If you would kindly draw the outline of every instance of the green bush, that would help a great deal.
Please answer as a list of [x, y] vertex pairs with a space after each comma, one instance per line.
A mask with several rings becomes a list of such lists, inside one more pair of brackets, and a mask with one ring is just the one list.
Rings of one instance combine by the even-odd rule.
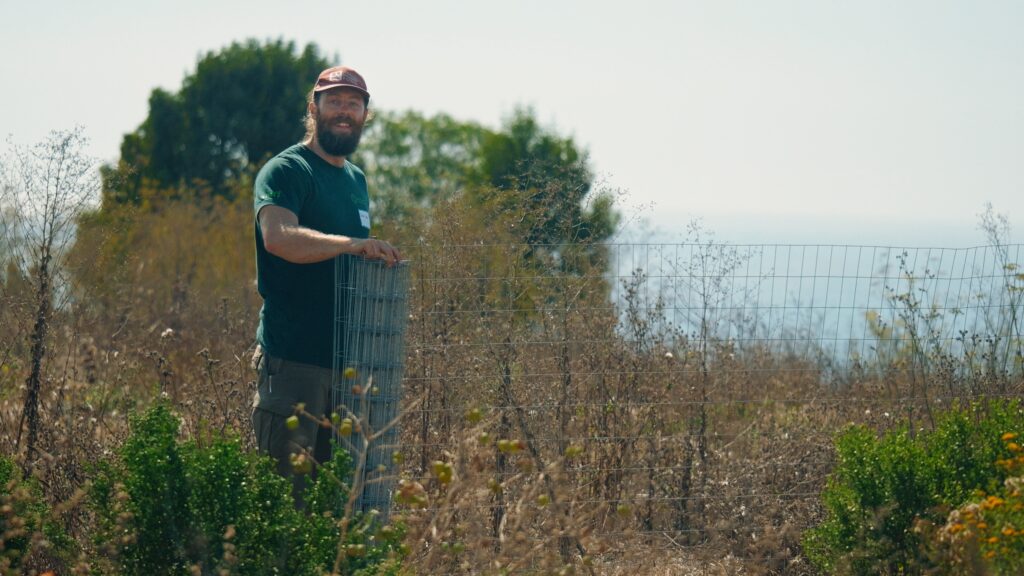
[[934, 556], [941, 561], [949, 574], [1024, 574], [1024, 448], [1018, 442], [1021, 431], [1013, 430], [1002, 433], [1000, 439], [1014, 457], [997, 459], [994, 465], [1007, 471], [1010, 476], [994, 492], [978, 491], [967, 503], [951, 512], [942, 526], [932, 527]]
[[270, 459], [243, 450], [237, 438], [223, 438], [202, 442], [177, 440], [179, 421], [166, 404], [159, 404], [132, 421], [132, 430], [120, 453], [119, 460], [103, 464], [93, 484], [91, 501], [98, 518], [97, 548], [111, 564], [108, 568], [128, 574], [186, 574], [195, 566], [205, 573], [225, 569], [234, 574], [321, 574], [332, 569], [341, 549], [347, 573], [369, 574], [397, 568], [398, 535], [381, 542], [367, 527], [366, 519], [352, 517], [344, 545], [340, 547], [342, 508], [348, 493], [342, 481], [349, 473], [350, 459], [343, 450], [336, 450], [334, 460], [325, 464], [309, 489], [308, 509], [305, 513], [294, 509], [289, 481], [277, 475]]
[[23, 478], [20, 470], [13, 460], [0, 455], [0, 574], [18, 574], [24, 572], [32, 558], [48, 566], [61, 566], [73, 557], [74, 544], [60, 524], [53, 519], [50, 508], [37, 482], [32, 478]]
[[915, 528], [919, 520], [941, 525], [950, 509], [963, 505], [980, 490], [989, 491], [1001, 486], [1008, 473], [994, 463], [1010, 454], [1000, 438], [1005, 431], [1021, 429], [1024, 417], [1017, 401], [993, 401], [963, 409], [954, 409], [940, 416], [933, 431], [921, 431], [913, 439], [903, 430], [890, 432], [881, 437], [863, 426], [851, 427], [839, 435], [836, 441], [838, 463], [821, 497], [827, 514], [825, 522], [806, 533], [803, 540], [804, 551], [814, 564], [828, 573], [872, 574], [895, 574], [925, 570], [931, 562], [927, 549], [932, 545]]

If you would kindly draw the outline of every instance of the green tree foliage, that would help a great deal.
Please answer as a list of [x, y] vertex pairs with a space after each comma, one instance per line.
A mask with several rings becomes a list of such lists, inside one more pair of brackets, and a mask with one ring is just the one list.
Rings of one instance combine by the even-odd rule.
[[[469, 177], [482, 200], [498, 200], [498, 205], [510, 210], [523, 211], [526, 234], [523, 241], [533, 244], [556, 244], [566, 242], [591, 242], [607, 239], [614, 231], [617, 222], [609, 197], [601, 196], [589, 205], [585, 204], [593, 185], [593, 176], [586, 153], [577, 146], [572, 138], [564, 138], [540, 126], [532, 109], [519, 108], [506, 121], [501, 131], [486, 135], [480, 151], [480, 162]], [[504, 192], [496, 195], [492, 191]]]
[[531, 109], [519, 108], [495, 131], [471, 122], [460, 122], [445, 114], [427, 117], [415, 112], [378, 114], [369, 126], [362, 146], [354, 161], [365, 169], [375, 204], [376, 221], [395, 224], [397, 228], [420, 230], [423, 219], [429, 218], [429, 206], [444, 204], [460, 194], [470, 197], [480, 210], [476, 217], [486, 220], [501, 220], [500, 213], [516, 214], [518, 241], [534, 244], [559, 244], [569, 242], [594, 242], [606, 239], [613, 233], [618, 221], [609, 196], [592, 194], [593, 176], [585, 152], [575, 142], [541, 126]]
[[229, 195], [232, 181], [273, 154], [298, 141], [304, 133], [302, 122], [306, 107], [306, 96], [318, 73], [330, 65], [313, 43], [298, 51], [293, 42], [248, 40], [201, 56], [194, 72], [185, 78], [181, 90], [175, 93], [156, 88], [149, 98], [149, 114], [140, 127], [123, 138], [119, 163], [104, 170], [104, 204], [141, 203], [146, 187], [161, 190], [186, 188], [208, 190], [216, 195]]
[[479, 124], [459, 121], [445, 114], [427, 117], [415, 111], [397, 112], [378, 112], [367, 126], [361, 146], [353, 161], [364, 169], [374, 203], [375, 220], [383, 222], [397, 221], [414, 223], [424, 216], [423, 209], [451, 198], [466, 185], [472, 172], [479, 166], [482, 142], [492, 133]]

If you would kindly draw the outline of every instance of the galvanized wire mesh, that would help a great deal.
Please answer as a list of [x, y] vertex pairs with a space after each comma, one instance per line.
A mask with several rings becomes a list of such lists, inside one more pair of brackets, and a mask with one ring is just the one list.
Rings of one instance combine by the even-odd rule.
[[[787, 526], [803, 529], [817, 521], [815, 503], [830, 468], [832, 435], [852, 421], [877, 426], [929, 426], [932, 411], [975, 398], [1014, 397], [1024, 383], [1024, 277], [1020, 244], [959, 249], [810, 245], [732, 245], [708, 242], [683, 244], [559, 245], [443, 245], [410, 249], [417, 263], [411, 304], [405, 393], [420, 402], [407, 412], [402, 446], [408, 473], [432, 487], [432, 461], [474, 462], [455, 471], [486, 497], [431, 504], [430, 515], [452, 514], [484, 537], [501, 540], [501, 519], [518, 503], [533, 507], [541, 471], [560, 464], [566, 469], [560, 497], [581, 516], [600, 511], [594, 534], [612, 536], [623, 526], [700, 543], [713, 536], [751, 544], [782, 518]], [[519, 456], [503, 454], [497, 440], [523, 440], [528, 447]], [[549, 539], [550, 523], [532, 533], [533, 538]], [[494, 495], [487, 482], [501, 483], [502, 491]], [[530, 459], [532, 474], [516, 465]]]
[[637, 275], [643, 275], [641, 301], [645, 307], [659, 306], [666, 321], [684, 336], [730, 342], [739, 347], [764, 349], [801, 355], [841, 371], [854, 365], [879, 367], [900, 350], [922, 343], [959, 358], [985, 340], [987, 362], [992, 369], [1014, 372], [1022, 369], [1024, 314], [1019, 313], [1024, 300], [1021, 245], [984, 246], [959, 249], [829, 245], [730, 245], [711, 242], [662, 245], [619, 245], [610, 247], [615, 280], [613, 300], [621, 307], [629, 287], [638, 285]]
[[353, 486], [361, 489], [355, 509], [365, 512], [376, 509], [383, 519], [387, 517], [395, 481], [395, 473], [392, 455], [397, 448], [399, 430], [397, 423], [401, 403], [405, 332], [408, 314], [409, 267], [406, 262], [390, 267], [380, 261], [348, 256], [336, 258], [335, 297], [335, 336], [333, 370], [332, 403], [357, 423], [351, 435], [338, 435], [339, 443], [352, 454], [355, 464]]

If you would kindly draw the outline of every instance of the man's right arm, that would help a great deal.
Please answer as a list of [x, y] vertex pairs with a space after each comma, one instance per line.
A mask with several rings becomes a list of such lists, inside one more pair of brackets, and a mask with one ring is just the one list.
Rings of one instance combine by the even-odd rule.
[[259, 210], [258, 219], [264, 246], [268, 252], [289, 262], [303, 264], [319, 262], [330, 259], [341, 254], [351, 254], [373, 259], [380, 259], [391, 265], [401, 260], [401, 253], [388, 243], [379, 240], [354, 238], [348, 236], [327, 234], [299, 225], [297, 216], [288, 209], [272, 205], [266, 205]]

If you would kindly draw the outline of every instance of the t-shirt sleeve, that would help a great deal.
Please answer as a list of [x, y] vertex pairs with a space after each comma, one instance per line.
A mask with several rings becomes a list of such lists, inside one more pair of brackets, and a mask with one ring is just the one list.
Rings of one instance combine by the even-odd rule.
[[260, 171], [254, 184], [254, 207], [256, 215], [261, 208], [268, 205], [278, 206], [287, 209], [297, 215], [301, 212], [303, 205], [311, 190], [312, 186], [310, 175], [294, 164], [281, 158], [273, 158]]

